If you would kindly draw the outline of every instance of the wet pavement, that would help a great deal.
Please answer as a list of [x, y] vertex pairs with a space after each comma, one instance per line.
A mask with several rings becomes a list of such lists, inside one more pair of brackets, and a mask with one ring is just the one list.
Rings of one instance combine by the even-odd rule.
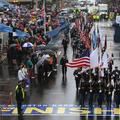
[[[44, 84], [44, 86], [34, 85], [32, 87], [30, 99], [29, 104], [51, 105], [66, 105], [64, 104], [71, 105], [78, 105], [78, 97], [76, 93], [75, 82], [73, 74], [74, 69], [68, 68], [66, 81], [65, 79], [63, 82], [62, 75], [61, 67], [62, 66], [58, 65], [58, 71], [54, 78], [51, 77], [48, 81], [47, 80]], [[62, 120], [82, 120], [86, 119], [93, 120], [106, 120], [104, 119], [111, 120], [119, 120], [119, 116], [113, 116], [115, 115], [107, 116], [108, 115], [102, 116], [97, 116], [95, 115], [91, 116], [91, 117], [85, 114], [85, 116], [80, 116], [80, 114], [75, 115], [67, 114], [58, 115], [60, 114], [51, 115], [53, 114], [45, 115], [37, 115], [31, 114], [23, 117], [24, 120]], [[105, 36], [107, 33], [108, 44], [108, 48], [107, 48], [110, 53], [114, 53], [114, 59], [115, 57], [114, 66], [117, 65], [120, 69], [119, 62], [120, 58], [120, 54], [119, 50], [120, 48], [120, 44], [117, 43], [117, 44], [113, 42], [114, 29], [112, 28], [111, 27], [109, 22], [103, 22], [105, 21], [97, 23], [95, 24], [99, 26], [99, 29], [102, 43], [104, 43]], [[12, 67], [8, 67], [7, 63], [5, 62], [2, 64], [0, 64], [0, 80], [3, 81], [5, 80], [9, 81], [12, 87], [13, 95], [13, 104], [17, 103], [15, 101], [14, 92], [15, 86], [17, 82], [17, 73]], [[3, 118], [1, 114], [0, 119], [1, 120], [16, 120], [19, 118], [16, 116], [4, 117]], [[70, 45], [69, 45], [67, 53], [68, 57], [68, 60], [71, 61], [72, 59], [72, 49]], [[118, 110], [118, 113], [120, 113], [120, 110]]]

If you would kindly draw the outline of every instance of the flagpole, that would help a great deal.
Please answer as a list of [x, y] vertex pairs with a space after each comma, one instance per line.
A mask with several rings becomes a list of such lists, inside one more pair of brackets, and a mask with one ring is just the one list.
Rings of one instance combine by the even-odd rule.
[[[100, 58], [101, 59], [101, 56], [100, 56], [100, 47], [101, 47], [99, 41], [98, 41], [98, 38], [97, 38], [97, 47], [98, 47], [98, 78], [99, 80], [98, 81], [100, 80], [100, 74], [101, 74]], [[100, 34], [98, 33], [97, 37], [100, 37]], [[100, 38], [99, 38], [100, 39]]]
[[46, 2], [47, 1], [43, 0], [44, 10], [44, 35], [46, 35], [46, 15], [45, 6]]

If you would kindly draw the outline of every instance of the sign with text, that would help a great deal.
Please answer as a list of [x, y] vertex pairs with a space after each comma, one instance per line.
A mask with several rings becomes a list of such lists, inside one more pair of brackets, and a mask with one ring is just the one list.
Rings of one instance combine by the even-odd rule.
[[[24, 115], [28, 116], [31, 115], [43, 115], [41, 116], [48, 115], [68, 115], [73, 116], [71, 115], [78, 116], [87, 116], [85, 115], [92, 116], [119, 116], [120, 114], [120, 108], [116, 108], [112, 107], [110, 108], [106, 108], [104, 105], [102, 108], [96, 107], [90, 108], [87, 106], [83, 107], [83, 108], [77, 105], [59, 105], [53, 104], [55, 105], [23, 105], [22, 107]], [[6, 116], [17, 115], [17, 109], [16, 105], [5, 105], [1, 106], [0, 114], [3, 116]]]

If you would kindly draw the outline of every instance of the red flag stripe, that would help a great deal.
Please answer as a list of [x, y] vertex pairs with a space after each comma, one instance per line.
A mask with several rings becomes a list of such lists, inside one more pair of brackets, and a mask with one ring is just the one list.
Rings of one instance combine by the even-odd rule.
[[83, 66], [87, 67], [85, 66], [89, 67], [90, 65], [90, 58], [88, 57], [81, 57], [83, 58], [76, 59], [71, 62], [67, 63], [66, 66], [69, 67], [73, 67], [71, 68], [76, 67], [85, 67]]
[[73, 65], [68, 63], [65, 65], [68, 67], [74, 68], [77, 67], [90, 67], [90, 66], [89, 62], [87, 65], [86, 63], [74, 64]]
[[90, 61], [86, 60], [81, 61], [71, 62], [68, 64], [75, 64], [86, 63], [90, 63]]
[[90, 60], [90, 58], [88, 57], [83, 57], [81, 58], [76, 59], [72, 60], [75, 62], [76, 61], [86, 60]]

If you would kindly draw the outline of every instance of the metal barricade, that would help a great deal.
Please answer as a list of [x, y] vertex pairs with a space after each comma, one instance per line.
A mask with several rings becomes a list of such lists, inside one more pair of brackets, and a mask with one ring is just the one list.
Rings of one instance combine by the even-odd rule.
[[0, 81], [0, 103], [2, 104], [6, 104], [9, 105], [7, 104], [12, 104], [12, 92], [10, 82], [6, 81]]

